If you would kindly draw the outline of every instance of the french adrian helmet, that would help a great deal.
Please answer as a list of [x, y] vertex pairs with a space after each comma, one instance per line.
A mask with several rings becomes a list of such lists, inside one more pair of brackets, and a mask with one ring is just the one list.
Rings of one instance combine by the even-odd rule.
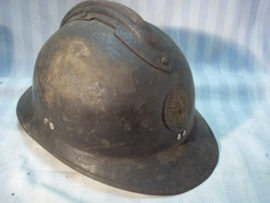
[[204, 119], [194, 107], [195, 101], [194, 84], [190, 68], [183, 54], [171, 38], [158, 28], [142, 19], [139, 15], [130, 9], [120, 4], [107, 1], [85, 1], [72, 8], [65, 16], [58, 31], [52, 35], [42, 48], [37, 58], [34, 71], [33, 84], [20, 98], [17, 108], [17, 116], [24, 130], [43, 147], [62, 162], [79, 172], [91, 178], [109, 185], [126, 190], [140, 193], [156, 195], [170, 195], [183, 193], [195, 187], [207, 179], [215, 168], [218, 158], [218, 147], [214, 135]]

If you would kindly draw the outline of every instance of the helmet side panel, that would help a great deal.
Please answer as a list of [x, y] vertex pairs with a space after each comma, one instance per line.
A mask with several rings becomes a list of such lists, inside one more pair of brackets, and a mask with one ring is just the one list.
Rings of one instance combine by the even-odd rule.
[[[48, 119], [54, 126], [52, 133], [68, 141], [77, 148], [92, 152], [115, 156], [129, 155], [150, 154], [180, 144], [175, 138], [179, 132], [173, 132], [166, 126], [163, 113], [164, 103], [169, 92], [177, 85], [182, 84], [188, 88], [186, 81], [190, 82], [190, 77], [185, 78], [180, 70], [186, 65], [173, 55], [182, 54], [172, 52], [171, 59], [176, 66], [171, 73], [164, 72], [153, 67], [136, 55], [114, 35], [114, 28], [96, 20], [90, 21], [73, 21], [64, 26], [49, 39], [42, 49], [36, 63], [33, 88], [35, 104], [40, 120]], [[176, 45], [165, 39], [165, 43], [169, 50]], [[194, 100], [191, 95], [190, 101]]]

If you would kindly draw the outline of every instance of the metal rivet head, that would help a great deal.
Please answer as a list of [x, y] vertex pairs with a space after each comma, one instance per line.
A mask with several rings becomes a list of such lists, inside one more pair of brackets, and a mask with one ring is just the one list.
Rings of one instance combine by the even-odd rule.
[[44, 120], [45, 125], [46, 124], [47, 125], [49, 121], [46, 117]]
[[162, 56], [160, 60], [162, 64], [163, 63], [165, 65], [169, 64], [167, 63], [169, 62], [167, 57], [163, 56]]
[[53, 123], [50, 122], [49, 125], [50, 129], [53, 130], [54, 130], [54, 126]]
[[186, 131], [185, 129], [182, 133], [182, 136], [185, 136], [186, 135]]
[[81, 16], [81, 18], [85, 18], [87, 15], [87, 13], [82, 13]]
[[178, 140], [182, 139], [181, 138], [181, 134], [178, 134], [176, 138]]

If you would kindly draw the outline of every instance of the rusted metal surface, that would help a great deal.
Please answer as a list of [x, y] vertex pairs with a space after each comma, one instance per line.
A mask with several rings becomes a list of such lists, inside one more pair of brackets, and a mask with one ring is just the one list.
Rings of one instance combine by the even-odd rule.
[[217, 162], [218, 150], [214, 136], [207, 124], [194, 108], [194, 86], [191, 72], [185, 57], [175, 43], [164, 33], [154, 26], [146, 22], [132, 10], [113, 2], [89, 1], [75, 6], [65, 17], [60, 28], [46, 43], [41, 50], [36, 62], [33, 83], [32, 87], [23, 95], [18, 104], [17, 113], [20, 122], [29, 135], [51, 153], [66, 164], [78, 171], [92, 178], [107, 184], [123, 189], [147, 194], [166, 195], [182, 193], [196, 186], [205, 180], [212, 172]]

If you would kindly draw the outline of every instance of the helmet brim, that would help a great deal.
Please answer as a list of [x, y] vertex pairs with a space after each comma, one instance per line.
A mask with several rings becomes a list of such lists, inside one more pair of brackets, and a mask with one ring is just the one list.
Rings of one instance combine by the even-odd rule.
[[196, 109], [193, 129], [185, 143], [171, 149], [151, 155], [147, 155], [143, 157], [129, 157], [125, 158], [111, 157], [106, 157], [96, 154], [92, 154], [86, 151], [79, 150], [60, 138], [54, 135], [54, 131], [50, 130], [44, 123], [39, 121], [32, 105], [32, 88], [30, 87], [22, 96], [18, 102], [17, 111], [17, 115], [20, 123], [26, 132], [45, 149], [65, 164], [77, 171], [91, 178], [111, 186], [130, 191], [139, 193], [155, 195], [171, 195], [183, 193], [197, 186], [206, 180], [212, 173], [218, 161], [218, 146], [215, 138], [207, 123]]

